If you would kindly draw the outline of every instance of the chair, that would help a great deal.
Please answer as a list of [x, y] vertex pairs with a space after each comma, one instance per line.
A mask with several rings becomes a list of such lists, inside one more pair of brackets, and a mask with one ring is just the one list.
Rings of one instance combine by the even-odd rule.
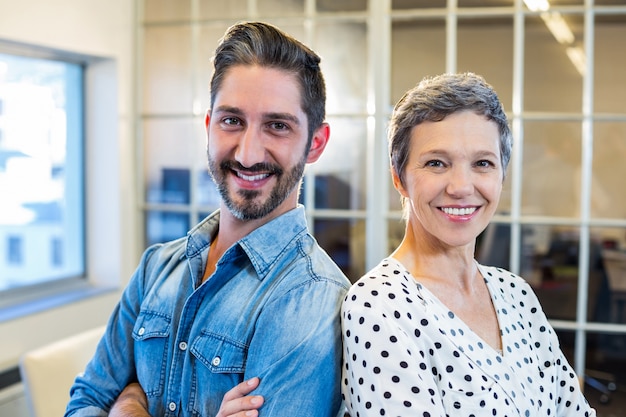
[[101, 326], [60, 340], [25, 353], [20, 359], [19, 367], [25, 390], [25, 394], [31, 417], [56, 417], [63, 416], [69, 397], [69, 390], [76, 376], [83, 371], [86, 365], [93, 355], [97, 344], [104, 333], [105, 327]]
[[[613, 249], [606, 249], [602, 248], [601, 253], [602, 263], [607, 279], [610, 301], [610, 312], [609, 321], [615, 323], [623, 323], [626, 318], [626, 252]], [[600, 403], [605, 404], [610, 402], [612, 393], [617, 390], [617, 385], [615, 376], [606, 372], [587, 370], [585, 372], [585, 383], [600, 392], [601, 395], [599, 399]]]
[[603, 263], [607, 274], [609, 286], [611, 293], [611, 321], [617, 323], [623, 323], [626, 319], [626, 252], [617, 250], [605, 249], [602, 252]]

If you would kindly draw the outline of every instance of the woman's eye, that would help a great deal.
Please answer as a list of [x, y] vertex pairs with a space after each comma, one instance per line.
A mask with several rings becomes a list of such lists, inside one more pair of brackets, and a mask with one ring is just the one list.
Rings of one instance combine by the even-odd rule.
[[438, 160], [430, 160], [432, 161], [428, 161], [426, 164], [427, 167], [443, 167], [444, 165], [442, 161]]
[[480, 161], [479, 161], [475, 164], [479, 167], [486, 168], [493, 166], [494, 164], [487, 160], [482, 160]]

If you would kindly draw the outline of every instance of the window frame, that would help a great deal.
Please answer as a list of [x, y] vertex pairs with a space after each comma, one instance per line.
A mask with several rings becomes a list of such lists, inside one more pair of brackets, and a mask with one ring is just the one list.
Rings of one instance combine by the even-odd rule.
[[[105, 84], [116, 71], [114, 59], [84, 54], [4, 39], [0, 39], [0, 53], [33, 58], [64, 62], [77, 65], [81, 67], [79, 123], [78, 130], [73, 133], [81, 136], [77, 139], [80, 146], [76, 151], [80, 153], [79, 157], [81, 184], [78, 185], [81, 196], [75, 210], [80, 211], [82, 235], [79, 250], [83, 266], [80, 274], [8, 289], [0, 291], [0, 323], [5, 322], [67, 304], [76, 301], [115, 290], [121, 285], [119, 276], [113, 277], [102, 274], [95, 275], [93, 271], [99, 271], [100, 267], [94, 267], [90, 250], [93, 252], [94, 228], [88, 217], [94, 217], [93, 204], [89, 204], [90, 178], [97, 176], [90, 173], [101, 168], [107, 162], [99, 163], [100, 168], [88, 166], [94, 155], [93, 145], [96, 141], [96, 137], [106, 137], [106, 134], [92, 135], [94, 122], [88, 123], [95, 111], [93, 105], [104, 97], [106, 103], [110, 104], [110, 98], [116, 98], [116, 89], [103, 88], [99, 83]], [[113, 106], [102, 113], [117, 118], [117, 107]], [[117, 135], [117, 119], [110, 125]], [[95, 248], [101, 250], [101, 246], [97, 244]]]

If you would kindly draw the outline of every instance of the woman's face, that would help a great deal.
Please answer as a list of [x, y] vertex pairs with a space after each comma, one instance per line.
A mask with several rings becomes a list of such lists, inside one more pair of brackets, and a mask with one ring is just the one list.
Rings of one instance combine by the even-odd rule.
[[419, 237], [433, 239], [444, 246], [457, 247], [475, 243], [475, 239], [486, 227], [496, 211], [503, 184], [503, 171], [500, 158], [499, 132], [496, 123], [470, 111], [462, 111], [448, 116], [440, 122], [424, 122], [414, 127], [411, 133], [410, 153], [404, 174], [404, 184], [393, 174], [394, 185], [402, 195], [409, 200], [409, 221]]

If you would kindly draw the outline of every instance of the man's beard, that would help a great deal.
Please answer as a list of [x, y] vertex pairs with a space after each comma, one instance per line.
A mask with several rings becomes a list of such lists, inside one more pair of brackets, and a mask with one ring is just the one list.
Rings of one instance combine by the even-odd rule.
[[[243, 167], [239, 162], [225, 160], [219, 164], [209, 156], [209, 171], [226, 206], [234, 216], [240, 220], [251, 220], [263, 218], [276, 209], [299, 184], [305, 168], [307, 155], [304, 155], [298, 163], [286, 173], [280, 166], [264, 163], [256, 164], [249, 168]], [[233, 169], [242, 171], [249, 175], [255, 172], [271, 173], [276, 179], [276, 183], [265, 201], [259, 200], [262, 190], [249, 190], [243, 189], [236, 191], [239, 201], [235, 201], [230, 195], [227, 180], [228, 175], [233, 175]]]

